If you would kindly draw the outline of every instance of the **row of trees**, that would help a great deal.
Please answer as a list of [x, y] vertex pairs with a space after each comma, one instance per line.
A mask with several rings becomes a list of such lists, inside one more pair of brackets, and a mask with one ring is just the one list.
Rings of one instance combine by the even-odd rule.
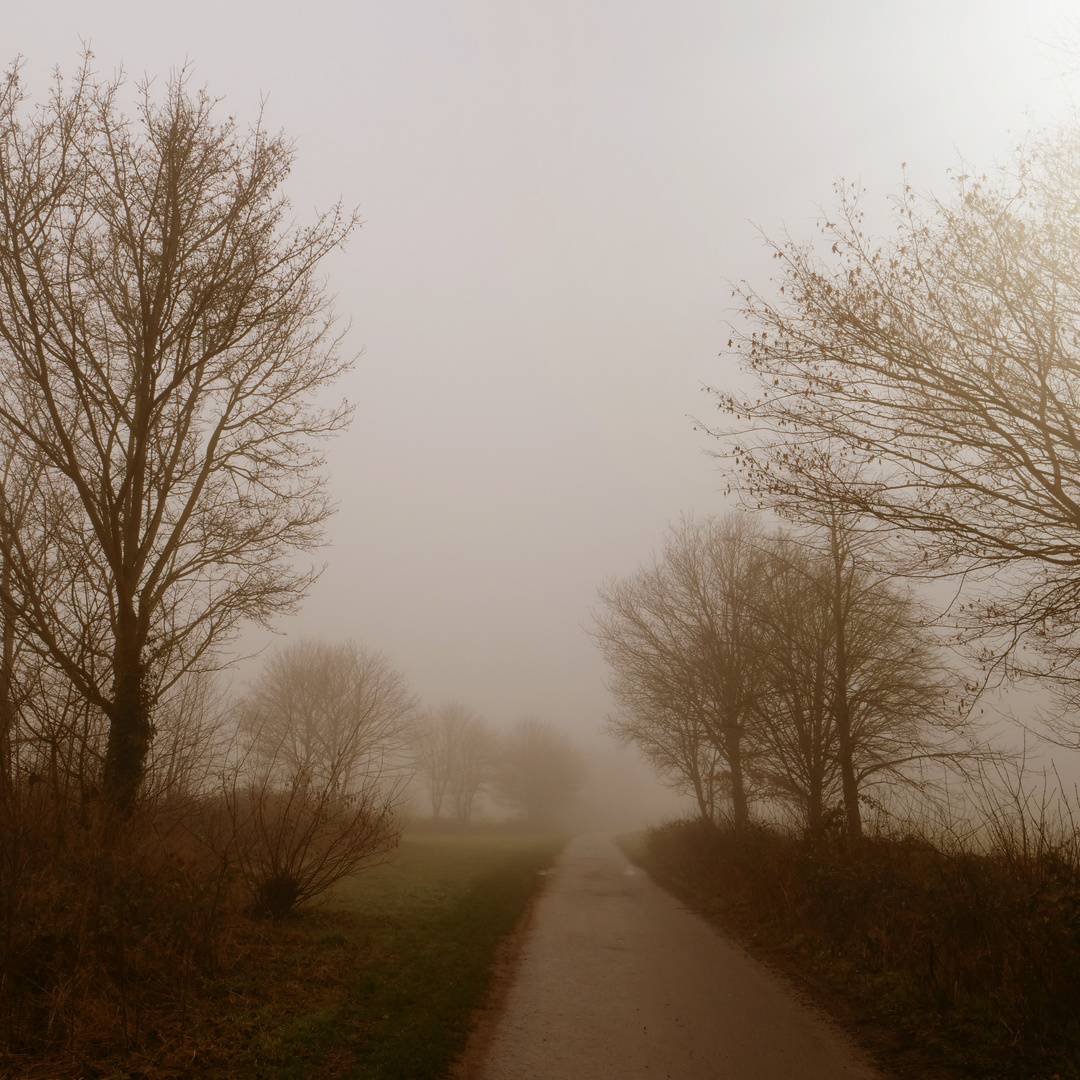
[[[668, 876], [800, 947], [801, 961], [823, 974], [858, 972], [868, 1016], [901, 985], [892, 1007], [898, 1029], [931, 1021], [946, 1032], [941, 1052], [973, 1070], [1029, 1076], [1077, 1059], [1074, 1019], [1059, 1010], [1077, 997], [1080, 847], [1074, 789], [1066, 777], [1032, 777], [1022, 753], [973, 763], [962, 698], [1021, 678], [1040, 693], [1013, 699], [1022, 723], [1076, 749], [1080, 698], [1080, 124], [1058, 132], [1036, 132], [991, 176], [960, 172], [943, 200], [903, 189], [887, 239], [872, 237], [859, 189], [842, 185], [819, 244], [774, 243], [777, 279], [767, 291], [742, 287], [729, 350], [742, 374], [710, 393], [722, 416], [711, 425], [744, 517], [682, 526], [653, 565], [604, 588], [597, 633], [610, 661], [618, 711], [613, 727], [697, 796], [702, 816], [714, 819], [719, 777], [725, 810], [743, 826], [754, 797], [787, 807], [816, 842], [823, 808], [838, 808], [849, 840], [860, 835], [859, 798], [921, 780], [919, 763], [944, 758], [970, 770], [969, 783], [947, 787], [948, 800], [910, 803], [868, 844], [805, 843], [781, 829], [758, 827], [748, 836], [682, 822], [654, 834], [651, 858]], [[973, 686], [955, 688], [943, 660], [969, 671]], [[912, 601], [912, 588], [939, 601], [932, 617]], [[786, 534], [746, 524], [755, 519], [787, 522]], [[978, 1035], [956, 1021], [979, 1015]]]
[[273, 654], [238, 706], [241, 755], [246, 773], [257, 774], [264, 785], [351, 794], [380, 807], [380, 812], [400, 811], [417, 786], [424, 788], [433, 819], [439, 820], [447, 810], [458, 823], [470, 823], [482, 795], [491, 794], [505, 810], [532, 823], [548, 823], [565, 817], [585, 777], [582, 752], [552, 724], [527, 716], [504, 734], [460, 702], [453, 701], [428, 712], [408, 689], [405, 677], [385, 656], [350, 643], [334, 644], [305, 640]]
[[538, 825], [563, 818], [584, 776], [580, 751], [552, 726], [535, 718], [525, 719], [504, 736], [458, 702], [425, 714], [402, 674], [383, 655], [355, 645], [302, 641], [272, 655], [246, 695], [229, 710], [236, 716], [237, 740], [225, 756], [224, 801], [231, 824], [227, 836], [260, 907], [278, 917], [326, 890], [345, 875], [381, 859], [397, 845], [416, 781], [427, 787], [434, 819], [449, 803], [458, 822], [469, 823], [481, 792], [492, 791], [506, 811]]
[[959, 740], [964, 714], [957, 681], [943, 663], [939, 643], [925, 627], [925, 612], [908, 592], [874, 569], [866, 553], [867, 541], [837, 521], [819, 533], [766, 532], [748, 513], [720, 519], [686, 520], [669, 534], [661, 555], [632, 575], [604, 585], [593, 633], [610, 666], [610, 688], [619, 707], [610, 728], [625, 743], [635, 744], [680, 789], [694, 796], [701, 816], [711, 821], [729, 815], [737, 831], [747, 828], [753, 801], [786, 809], [811, 836], [820, 836], [837, 808], [849, 838], [862, 835], [862, 803], [899, 782], [917, 783], [928, 760], [958, 761], [969, 749]]
[[[768, 293], [744, 285], [729, 347], [743, 369], [739, 387], [709, 390], [725, 420], [709, 427], [744, 506], [781, 516], [793, 531], [768, 535], [744, 522], [683, 524], [654, 565], [604, 588], [597, 629], [620, 710], [613, 727], [694, 792], [706, 817], [715, 812], [715, 778], [722, 777], [736, 824], [746, 823], [750, 799], [763, 794], [794, 806], [812, 833], [833, 801], [842, 807], [848, 833], [858, 836], [860, 798], [869, 784], [914, 776], [927, 758], [962, 759], [963, 698], [995, 682], [1035, 677], [1056, 692], [1057, 708], [1044, 716], [1055, 739], [1077, 745], [1080, 673], [1080, 142], [1075, 127], [1036, 132], [991, 176], [958, 172], [950, 198], [923, 197], [907, 186], [895, 203], [894, 237], [875, 241], [867, 228], [860, 188], [840, 184], [835, 212], [821, 226], [824, 247], [787, 240], [772, 245], [780, 274]], [[959, 689], [910, 591], [911, 583], [947, 578], [950, 598], [933, 615], [973, 682]]]

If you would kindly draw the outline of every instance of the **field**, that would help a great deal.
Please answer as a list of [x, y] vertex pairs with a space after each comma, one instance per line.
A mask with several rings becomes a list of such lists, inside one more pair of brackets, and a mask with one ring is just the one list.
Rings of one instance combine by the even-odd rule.
[[267, 1080], [374, 1078], [417, 1080], [442, 1076], [466, 1042], [473, 1012], [485, 999], [497, 945], [515, 928], [539, 882], [538, 871], [549, 865], [566, 840], [562, 835], [490, 831], [465, 834], [415, 834], [406, 837], [391, 864], [371, 869], [344, 883], [326, 906], [281, 924], [244, 920], [233, 927], [228, 969], [203, 982], [166, 1025], [158, 1017], [153, 1035], [144, 1031], [139, 1048], [101, 1060], [37, 1062], [13, 1059], [0, 1064], [3, 1075], [43, 1078], [59, 1075], [154, 1080], [189, 1078]]

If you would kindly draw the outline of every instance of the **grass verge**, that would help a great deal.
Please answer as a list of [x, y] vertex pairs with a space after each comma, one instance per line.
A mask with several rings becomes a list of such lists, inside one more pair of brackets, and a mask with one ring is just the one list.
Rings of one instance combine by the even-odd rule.
[[371, 869], [342, 884], [329, 905], [280, 924], [243, 920], [230, 929], [231, 962], [220, 976], [203, 982], [177, 1015], [154, 1031], [141, 1031], [138, 1050], [100, 1060], [38, 1062], [9, 1060], [0, 1071], [14, 1077], [78, 1076], [130, 1080], [376, 1080], [431, 1080], [444, 1074], [466, 1043], [473, 1013], [485, 1000], [497, 946], [514, 929], [539, 881], [538, 871], [549, 865], [565, 842], [565, 835], [490, 832], [406, 836], [392, 865]]

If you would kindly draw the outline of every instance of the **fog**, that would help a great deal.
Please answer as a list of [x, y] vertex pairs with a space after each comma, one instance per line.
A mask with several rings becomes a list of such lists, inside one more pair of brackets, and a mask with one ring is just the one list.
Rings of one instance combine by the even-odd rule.
[[[102, 0], [86, 4], [6, 5], [0, 19], [5, 58], [23, 54], [29, 93], [44, 97], [53, 65], [72, 72], [86, 41], [99, 73], [159, 77], [187, 63], [192, 84], [224, 97], [223, 111], [288, 132], [299, 151], [289, 190], [300, 221], [339, 199], [359, 207], [365, 225], [327, 271], [358, 364], [339, 389], [357, 408], [353, 425], [329, 450], [338, 513], [330, 525], [325, 572], [300, 612], [278, 626], [283, 635], [354, 639], [387, 652], [427, 703], [458, 698], [499, 724], [538, 713], [596, 746], [609, 703], [600, 656], [584, 632], [599, 581], [629, 571], [649, 555], [679, 513], [723, 510], [725, 482], [692, 420], [710, 407], [700, 388], [731, 376], [722, 360], [732, 281], [768, 282], [769, 262], [758, 232], [808, 237], [837, 177], [860, 179], [878, 205], [901, 185], [901, 163], [919, 188], [945, 188], [947, 169], [963, 158], [984, 167], [1006, 154], [1033, 115], [1050, 120], [1068, 100], [1059, 42], [1068, 6], [978, 0], [860, 3], [572, 2], [312, 2], [307, 5], [196, 0], [179, 7]], [[271, 639], [254, 631], [238, 643], [238, 654], [262, 649]]]

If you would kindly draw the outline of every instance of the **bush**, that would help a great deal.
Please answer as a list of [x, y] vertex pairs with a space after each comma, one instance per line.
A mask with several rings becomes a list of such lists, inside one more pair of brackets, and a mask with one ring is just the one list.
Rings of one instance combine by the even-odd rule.
[[235, 845], [236, 859], [251, 894], [254, 910], [277, 920], [288, 916], [299, 907], [323, 896], [341, 879], [386, 859], [399, 844], [402, 825], [397, 809], [397, 788], [366, 787], [355, 792], [340, 792], [330, 785], [314, 783], [306, 772], [300, 771], [284, 783], [274, 784], [268, 776], [226, 792], [225, 803], [232, 827], [226, 837]]
[[11, 1054], [47, 1054], [60, 1050], [79, 1057], [155, 1041], [162, 1023], [182, 1028], [188, 1000], [200, 976], [218, 967], [230, 909], [235, 908], [234, 874], [199, 841], [192, 827], [196, 817], [193, 806], [176, 803], [141, 808], [119, 828], [92, 804], [60, 802], [42, 783], [18, 787], [4, 808], [0, 830], [0, 915], [4, 945], [0, 953], [0, 1007], [3, 1011], [0, 1045]]

